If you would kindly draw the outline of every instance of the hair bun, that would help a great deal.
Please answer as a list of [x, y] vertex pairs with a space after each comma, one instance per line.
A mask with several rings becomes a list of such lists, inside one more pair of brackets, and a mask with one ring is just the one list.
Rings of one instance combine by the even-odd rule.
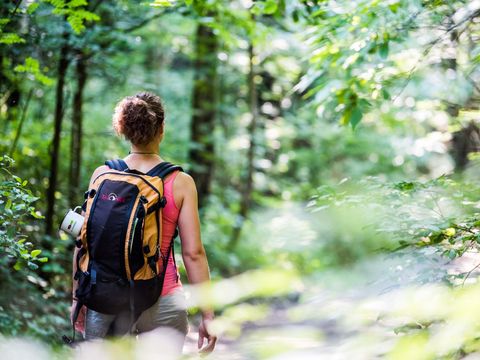
[[[134, 96], [130, 96], [125, 98], [117, 104], [113, 118], [113, 126], [116, 132], [124, 136], [135, 145], [145, 145], [152, 141], [155, 137], [164, 119], [163, 107], [158, 96], [147, 93], [141, 93]], [[158, 102], [152, 101], [152, 98]]]

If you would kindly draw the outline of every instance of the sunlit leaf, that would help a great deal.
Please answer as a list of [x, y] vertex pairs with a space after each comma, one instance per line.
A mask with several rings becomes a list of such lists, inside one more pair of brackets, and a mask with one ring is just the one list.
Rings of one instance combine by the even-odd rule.
[[39, 2], [32, 2], [32, 3], [28, 5], [27, 9], [27, 13], [30, 15], [34, 13], [37, 9], [39, 5]]
[[156, 0], [151, 3], [150, 2], [150, 6], [155, 7], [169, 7], [173, 6], [173, 2], [168, 0]]
[[30, 255], [31, 255], [32, 258], [36, 258], [42, 251], [43, 250], [36, 249], [34, 250], [32, 250]]
[[9, 45], [14, 44], [18, 44], [25, 43], [25, 39], [14, 33], [0, 33], [0, 43]]

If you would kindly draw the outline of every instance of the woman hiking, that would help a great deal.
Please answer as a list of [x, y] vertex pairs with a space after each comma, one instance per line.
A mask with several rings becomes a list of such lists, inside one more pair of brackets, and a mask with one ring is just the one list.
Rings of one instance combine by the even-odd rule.
[[[200, 235], [200, 227], [196, 186], [193, 179], [188, 174], [176, 169], [163, 178], [164, 197], [166, 201], [161, 213], [161, 243], [160, 254], [154, 261], [164, 261], [164, 267], [159, 263], [157, 268], [164, 268], [164, 279], [160, 297], [154, 304], [139, 315], [132, 326], [129, 316], [124, 314], [110, 314], [99, 312], [83, 306], [74, 325], [77, 330], [82, 332], [86, 340], [101, 338], [108, 336], [121, 336], [134, 331], [141, 334], [161, 327], [172, 330], [172, 344], [180, 354], [188, 329], [185, 297], [174, 257], [173, 250], [169, 247], [175, 236], [177, 227], [181, 241], [181, 251], [189, 283], [196, 284], [209, 282], [209, 271], [207, 259]], [[165, 161], [158, 152], [165, 133], [164, 118], [164, 109], [160, 98], [154, 94], [143, 92], [123, 99], [117, 104], [113, 117], [113, 127], [117, 134], [123, 136], [130, 144], [130, 152], [125, 158], [116, 161], [133, 173], [144, 174], [163, 165]], [[213, 351], [217, 338], [208, 332], [209, 324], [213, 319], [213, 310], [203, 309], [199, 332], [198, 347], [203, 354]], [[74, 277], [72, 314], [76, 306], [78, 282], [78, 254], [81, 249], [75, 248], [73, 271]], [[97, 168], [92, 174], [89, 189], [97, 178], [111, 171], [111, 166], [104, 165]], [[123, 199], [114, 197], [105, 200], [121, 201]]]

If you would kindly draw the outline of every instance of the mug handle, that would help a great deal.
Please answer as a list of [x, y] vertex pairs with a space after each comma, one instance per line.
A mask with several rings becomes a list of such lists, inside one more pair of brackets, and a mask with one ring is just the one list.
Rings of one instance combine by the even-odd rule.
[[73, 210], [73, 211], [79, 213], [77, 211], [78, 209], [82, 209], [82, 207], [80, 206], [76, 206]]

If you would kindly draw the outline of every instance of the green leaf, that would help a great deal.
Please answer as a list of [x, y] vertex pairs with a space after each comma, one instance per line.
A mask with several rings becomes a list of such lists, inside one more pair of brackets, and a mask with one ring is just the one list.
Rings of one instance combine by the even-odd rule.
[[396, 3], [392, 3], [388, 5], [389, 9], [394, 13], [397, 13], [400, 6], [400, 2], [394, 2]]
[[36, 249], [34, 250], [32, 250], [30, 255], [31, 255], [32, 258], [36, 258], [42, 251], [43, 250]]
[[387, 42], [385, 42], [381, 44], [379, 48], [379, 54], [382, 59], [386, 59], [388, 57], [389, 51], [389, 43]]
[[6, 206], [5, 204], [5, 209], [8, 210], [11, 208], [12, 204], [12, 200], [9, 198], [7, 201]]
[[415, 189], [415, 183], [411, 182], [401, 181], [401, 182], [394, 184], [394, 188], [403, 191], [410, 191]]
[[350, 123], [353, 129], [358, 125], [361, 120], [363, 116], [363, 115], [361, 111], [358, 106], [355, 106], [352, 110], [350, 118]]
[[10, 19], [6, 18], [0, 18], [0, 30], [1, 28], [2, 27], [10, 22]]
[[171, 1], [167, 0], [155, 0], [154, 2], [150, 3], [150, 6], [155, 7], [169, 7], [173, 6], [173, 3]]
[[27, 13], [29, 14], [33, 14], [37, 9], [39, 5], [39, 3], [38, 2], [34, 2], [30, 4], [27, 8]]
[[71, 8], [75, 8], [83, 6], [87, 6], [88, 5], [88, 1], [84, 0], [70, 0], [67, 5], [67, 6]]
[[44, 263], [48, 262], [48, 258], [46, 257], [40, 257], [42, 258], [38, 258], [37, 260], [42, 263]]
[[274, 0], [267, 0], [265, 3], [263, 10], [263, 13], [267, 15], [269, 15], [273, 14], [277, 11], [278, 7], [278, 5], [276, 1]]
[[42, 219], [45, 217], [38, 211], [31, 210], [30, 213], [30, 215], [37, 219]]
[[17, 261], [14, 266], [13, 265], [14, 270], [18, 271], [22, 269], [23, 267], [23, 265], [21, 261]]
[[14, 33], [0, 33], [0, 43], [6, 44], [9, 45], [14, 44], [25, 43], [25, 40], [21, 37], [18, 35]]
[[29, 73], [33, 75], [36, 80], [45, 85], [51, 85], [53, 84], [53, 80], [42, 73], [39, 62], [35, 59], [30, 57], [26, 57], [24, 65], [17, 65], [14, 69], [14, 71], [22, 73]]
[[28, 267], [33, 270], [37, 270], [39, 267], [38, 265], [33, 262], [29, 261], [28, 262]]
[[391, 97], [390, 93], [385, 89], [383, 87], [381, 92], [382, 92], [383, 99], [387, 100], [391, 99]]

